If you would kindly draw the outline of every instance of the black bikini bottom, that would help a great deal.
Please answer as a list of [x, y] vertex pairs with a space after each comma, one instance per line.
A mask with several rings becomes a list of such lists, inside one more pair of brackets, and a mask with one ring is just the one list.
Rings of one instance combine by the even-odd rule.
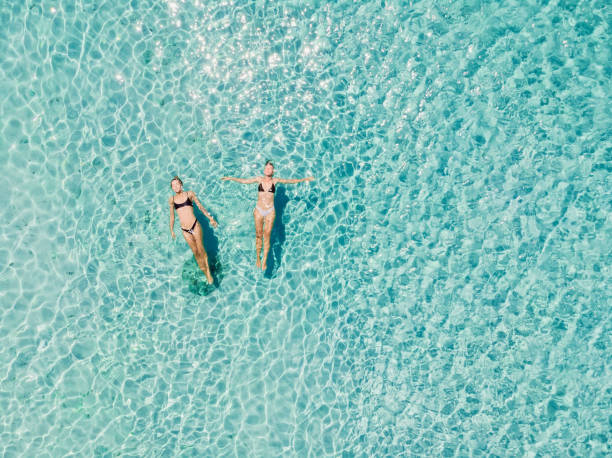
[[195, 227], [197, 223], [197, 219], [196, 219], [193, 224], [191, 228], [190, 229], [186, 229], [182, 228], [182, 230], [193, 235], [194, 235], [193, 230]]

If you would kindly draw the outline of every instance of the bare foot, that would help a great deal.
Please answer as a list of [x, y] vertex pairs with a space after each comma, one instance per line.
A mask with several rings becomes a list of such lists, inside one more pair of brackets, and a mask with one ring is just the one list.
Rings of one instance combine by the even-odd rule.
[[262, 268], [263, 271], [264, 269], [264, 272], [267, 268], [267, 261], [264, 261]]
[[213, 284], [213, 278], [210, 273], [207, 273], [206, 275], [208, 283], [209, 284]]
[[261, 262], [260, 258], [257, 258], [256, 262], [256, 266], [257, 268], [261, 268]]

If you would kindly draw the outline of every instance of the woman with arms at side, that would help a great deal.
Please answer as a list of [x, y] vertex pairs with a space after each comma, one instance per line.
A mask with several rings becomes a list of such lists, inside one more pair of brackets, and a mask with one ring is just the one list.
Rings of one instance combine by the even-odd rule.
[[[255, 222], [256, 242], [256, 267], [266, 271], [267, 265], [267, 259], [270, 247], [270, 236], [275, 217], [274, 201], [275, 185], [279, 183], [288, 184], [309, 181], [313, 181], [314, 177], [309, 177], [298, 179], [292, 179], [274, 178], [274, 165], [269, 161], [267, 161], [264, 168], [264, 175], [259, 177], [251, 178], [244, 178], [224, 177], [220, 180], [227, 181], [235, 181], [244, 184], [253, 184], [258, 183], [258, 199], [253, 213]], [[260, 256], [263, 244], [263, 264]]]
[[202, 229], [193, 212], [193, 201], [203, 214], [208, 217], [210, 222], [213, 227], [217, 227], [217, 223], [207, 210], [203, 207], [193, 191], [184, 191], [182, 182], [177, 175], [171, 181], [171, 187], [175, 194], [169, 198], [170, 212], [170, 229], [173, 240], [177, 237], [174, 232], [175, 214], [175, 210], [178, 215], [183, 235], [193, 252], [198, 265], [205, 275], [209, 284], [213, 284], [213, 279], [209, 267], [207, 255], [202, 242]]

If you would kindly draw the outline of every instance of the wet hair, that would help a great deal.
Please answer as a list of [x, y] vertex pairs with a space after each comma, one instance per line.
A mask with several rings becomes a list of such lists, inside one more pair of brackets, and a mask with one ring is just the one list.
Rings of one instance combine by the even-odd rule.
[[172, 185], [172, 182], [176, 180], [177, 181], [181, 184], [182, 187], [183, 183], [181, 179], [177, 176], [176, 175], [172, 178], [171, 183]]
[[271, 165], [274, 167], [274, 163], [273, 165], [272, 161], [268, 160], [266, 161], [264, 166]]

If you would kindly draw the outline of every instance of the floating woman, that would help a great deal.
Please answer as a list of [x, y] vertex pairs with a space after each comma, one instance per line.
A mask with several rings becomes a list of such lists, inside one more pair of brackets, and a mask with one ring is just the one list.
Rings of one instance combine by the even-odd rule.
[[169, 198], [170, 212], [170, 229], [173, 240], [175, 239], [174, 226], [175, 220], [174, 211], [178, 213], [180, 223], [184, 238], [192, 250], [195, 258], [200, 268], [205, 275], [209, 284], [213, 284], [213, 278], [210, 272], [207, 255], [202, 242], [202, 229], [193, 212], [193, 203], [194, 201], [202, 213], [207, 216], [212, 226], [216, 228], [218, 224], [210, 214], [201, 204], [193, 191], [183, 191], [183, 183], [179, 177], [175, 176], [171, 181], [171, 187], [175, 194]]
[[[291, 179], [273, 178], [274, 167], [271, 161], [267, 161], [264, 168], [264, 175], [259, 177], [249, 178], [222, 177], [221, 180], [226, 181], [233, 181], [245, 184], [251, 184], [258, 183], [258, 199], [253, 214], [254, 215], [256, 239], [256, 267], [266, 271], [267, 265], [267, 259], [270, 247], [270, 236], [274, 222], [275, 216], [274, 201], [275, 185], [279, 183], [288, 184], [303, 182], [308, 181], [313, 181], [314, 177], [309, 177], [297, 179]], [[263, 243], [263, 264], [260, 256]]]

